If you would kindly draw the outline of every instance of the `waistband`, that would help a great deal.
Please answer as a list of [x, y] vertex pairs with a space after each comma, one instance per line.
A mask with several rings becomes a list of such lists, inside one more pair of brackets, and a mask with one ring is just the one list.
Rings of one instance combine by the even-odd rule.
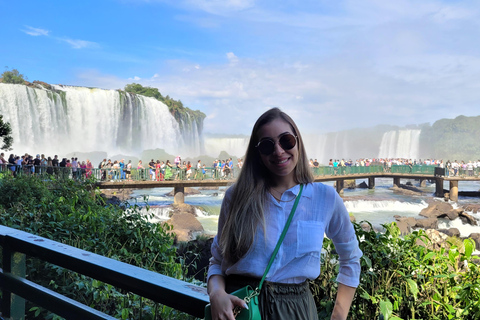
[[[269, 292], [274, 294], [281, 295], [302, 294], [309, 291], [309, 283], [307, 280], [303, 282], [298, 284], [291, 283], [293, 284], [274, 282], [264, 281], [262, 288], [263, 292], [267, 287]], [[261, 279], [258, 278], [240, 275], [234, 274], [236, 275], [228, 275], [226, 278], [226, 292], [232, 292], [241, 288], [247, 285], [253, 286], [251, 288], [256, 288], [258, 286]]]

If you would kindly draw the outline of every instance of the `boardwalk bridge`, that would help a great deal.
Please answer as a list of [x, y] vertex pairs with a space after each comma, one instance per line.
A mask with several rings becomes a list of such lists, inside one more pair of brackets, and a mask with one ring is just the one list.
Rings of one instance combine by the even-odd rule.
[[[342, 196], [345, 185], [345, 181], [352, 180], [368, 179], [368, 189], [375, 189], [375, 178], [391, 178], [394, 186], [400, 187], [401, 180], [409, 180], [413, 179], [419, 181], [420, 186], [425, 186], [426, 181], [430, 181], [435, 182], [435, 197], [444, 197], [444, 182], [449, 181], [449, 199], [453, 201], [458, 201], [458, 186], [460, 181], [480, 181], [479, 171], [473, 172], [472, 176], [468, 176], [467, 172], [462, 172], [457, 176], [445, 176], [445, 171], [435, 166], [394, 166], [388, 170], [381, 166], [370, 166], [368, 167], [344, 167], [334, 168], [328, 167], [312, 168], [316, 182], [321, 182], [334, 181], [337, 192]], [[199, 179], [187, 180], [183, 179], [167, 180], [148, 180], [142, 179], [120, 180], [98, 181], [96, 185], [99, 189], [133, 189], [156, 188], [168, 188], [170, 187], [174, 189], [174, 203], [184, 203], [184, 195], [186, 187], [211, 187], [228, 186], [234, 183], [235, 179], [231, 177], [222, 178], [212, 175], [209, 177], [203, 177]]]

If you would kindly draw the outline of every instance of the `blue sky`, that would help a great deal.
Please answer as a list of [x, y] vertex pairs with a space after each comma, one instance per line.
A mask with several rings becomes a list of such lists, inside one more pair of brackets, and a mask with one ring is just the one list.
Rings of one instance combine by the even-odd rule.
[[0, 0], [0, 66], [19, 69], [30, 81], [39, 80], [49, 83], [116, 89], [134, 82], [158, 88], [162, 94], [181, 100], [186, 106], [203, 111], [207, 115], [204, 132], [232, 134], [249, 134], [256, 119], [264, 111], [272, 107], [279, 107], [291, 115], [303, 132], [322, 133], [358, 127], [370, 127], [379, 124], [406, 125], [433, 122], [441, 118], [453, 118], [459, 115], [480, 116], [480, 1], [391, 0], [303, 1], [211, 0], [194, 0], [22, 1]]

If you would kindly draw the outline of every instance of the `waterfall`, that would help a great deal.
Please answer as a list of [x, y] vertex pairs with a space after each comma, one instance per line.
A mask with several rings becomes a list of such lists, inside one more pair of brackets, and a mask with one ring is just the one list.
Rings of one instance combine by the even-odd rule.
[[380, 145], [378, 157], [381, 158], [397, 158], [418, 159], [419, 153], [419, 141], [421, 130], [418, 129], [414, 130], [398, 130], [385, 132], [383, 135], [382, 140]]
[[223, 137], [207, 136], [204, 138], [205, 144], [205, 150], [207, 150], [209, 156], [214, 157], [218, 157], [221, 152], [224, 151], [230, 155], [236, 157], [243, 157], [245, 154], [248, 146], [249, 138], [248, 136], [236, 137]]
[[16, 153], [27, 153], [64, 154], [71, 152], [81, 152], [104, 151], [110, 154], [140, 154], [143, 150], [160, 148], [171, 154], [192, 150], [196, 151], [201, 149], [201, 133], [194, 120], [191, 130], [182, 133], [179, 124], [170, 113], [167, 106], [156, 99], [114, 90], [107, 90], [91, 88], [53, 85], [54, 90], [48, 90], [42, 87], [36, 88], [12, 84], [0, 84], [0, 112], [11, 125], [14, 142], [13, 148]]

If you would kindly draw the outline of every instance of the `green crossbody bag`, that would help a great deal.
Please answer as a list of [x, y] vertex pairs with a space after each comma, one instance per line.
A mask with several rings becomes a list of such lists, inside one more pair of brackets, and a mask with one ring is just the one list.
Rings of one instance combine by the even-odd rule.
[[[231, 293], [232, 294], [244, 300], [248, 306], [248, 310], [237, 306], [234, 310], [235, 319], [242, 320], [261, 320], [261, 316], [258, 303], [258, 297], [267, 274], [278, 252], [280, 246], [286, 234], [292, 220], [300, 198], [303, 190], [303, 185], [300, 185], [300, 190], [296, 198], [288, 219], [276, 246], [261, 280], [257, 288], [254, 289], [248, 285]], [[211, 309], [211, 305], [207, 304], [205, 307], [205, 320], [212, 320]]]

